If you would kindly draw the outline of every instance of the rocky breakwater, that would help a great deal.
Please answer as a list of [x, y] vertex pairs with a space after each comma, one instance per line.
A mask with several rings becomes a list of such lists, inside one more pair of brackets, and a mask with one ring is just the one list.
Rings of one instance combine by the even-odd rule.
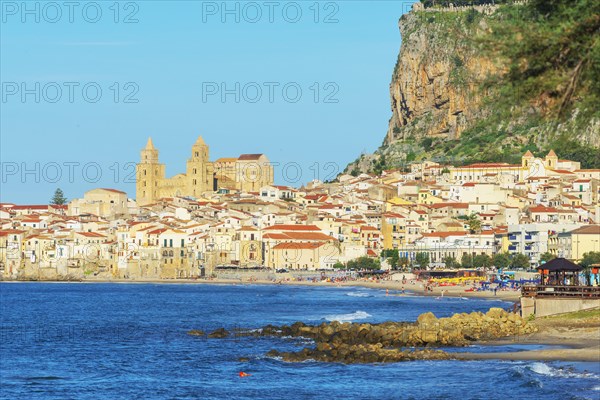
[[[451, 354], [432, 347], [451, 347], [466, 346], [474, 341], [497, 339], [503, 337], [528, 334], [535, 332], [536, 328], [518, 315], [493, 307], [486, 314], [479, 312], [456, 314], [447, 318], [437, 318], [432, 312], [421, 314], [415, 323], [384, 322], [380, 324], [331, 322], [318, 325], [307, 325], [299, 321], [289, 326], [280, 327], [269, 325], [257, 330], [236, 332], [235, 336], [250, 336], [301, 337], [314, 339], [316, 346], [296, 352], [280, 352], [274, 349], [266, 355], [282, 357], [285, 361], [296, 362], [310, 359], [327, 362], [360, 363], [392, 362], [416, 360], [440, 360], [454, 358]], [[227, 337], [222, 335], [212, 334], [208, 337]]]

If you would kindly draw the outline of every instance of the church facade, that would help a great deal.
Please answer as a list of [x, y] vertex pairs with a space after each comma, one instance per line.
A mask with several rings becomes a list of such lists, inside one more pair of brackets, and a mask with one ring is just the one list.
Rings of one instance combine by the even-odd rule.
[[179, 196], [197, 198], [208, 192], [212, 192], [222, 189], [235, 190], [243, 192], [257, 192], [260, 187], [273, 184], [273, 167], [267, 157], [263, 154], [243, 154], [237, 158], [220, 159], [213, 163], [209, 159], [209, 148], [200, 135], [192, 147], [191, 156], [187, 161], [185, 173], [178, 174], [168, 179], [165, 175], [165, 165], [159, 162], [159, 151], [155, 148], [151, 138], [149, 138], [145, 148], [141, 150], [141, 161], [137, 164], [136, 175], [136, 200], [139, 205], [151, 204], [162, 198]]

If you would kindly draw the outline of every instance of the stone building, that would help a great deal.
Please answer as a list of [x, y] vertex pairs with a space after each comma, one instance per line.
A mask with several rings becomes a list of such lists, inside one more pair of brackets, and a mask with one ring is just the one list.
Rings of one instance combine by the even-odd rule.
[[207, 192], [213, 192], [222, 187], [242, 191], [257, 191], [262, 186], [273, 183], [273, 168], [265, 154], [242, 155], [237, 158], [228, 158], [225, 167], [219, 160], [215, 163], [209, 161], [209, 148], [200, 135], [192, 147], [191, 156], [186, 163], [186, 173], [181, 173], [169, 178], [165, 177], [165, 165], [159, 162], [159, 151], [154, 146], [151, 138], [149, 138], [145, 148], [141, 151], [141, 161], [137, 164], [136, 177], [136, 199], [139, 206], [154, 203], [160, 198], [173, 197], [187, 197], [198, 198]]

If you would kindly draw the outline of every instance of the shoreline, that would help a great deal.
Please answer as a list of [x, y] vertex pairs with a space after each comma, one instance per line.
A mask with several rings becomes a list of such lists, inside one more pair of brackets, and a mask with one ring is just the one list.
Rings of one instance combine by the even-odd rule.
[[533, 323], [538, 327], [539, 331], [530, 335], [508, 337], [487, 343], [483, 342], [478, 343], [482, 345], [498, 346], [514, 344], [521, 344], [526, 345], [530, 344], [550, 346], [561, 346], [561, 348], [554, 348], [508, 352], [486, 353], [461, 352], [455, 354], [458, 360], [495, 360], [532, 361], [575, 361], [600, 363], [600, 310], [596, 309], [582, 312], [589, 315], [585, 317], [573, 318], [574, 312], [536, 319]]
[[372, 289], [400, 291], [405, 290], [409, 293], [401, 294], [393, 293], [389, 296], [416, 296], [441, 298], [446, 297], [461, 298], [475, 298], [513, 302], [519, 301], [521, 291], [498, 291], [495, 296], [492, 291], [478, 292], [466, 292], [467, 286], [455, 286], [433, 287], [432, 291], [425, 293], [422, 282], [406, 283], [388, 280], [384, 281], [345, 281], [341, 282], [280, 280], [281, 281], [261, 280], [247, 280], [216, 278], [212, 280], [200, 279], [88, 279], [78, 281], [60, 280], [0, 280], [0, 283], [72, 283], [76, 284], [95, 283], [138, 284], [199, 284], [228, 285], [276, 285], [322, 287], [332, 288], [341, 287], [360, 287]]

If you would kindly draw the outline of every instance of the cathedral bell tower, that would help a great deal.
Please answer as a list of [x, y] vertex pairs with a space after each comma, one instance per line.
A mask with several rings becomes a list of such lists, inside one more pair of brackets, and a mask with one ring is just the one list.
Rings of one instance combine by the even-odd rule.
[[192, 147], [192, 153], [191, 157], [187, 162], [187, 170], [186, 174], [187, 180], [187, 193], [196, 198], [201, 196], [203, 192], [209, 191], [213, 191], [213, 166], [211, 162], [209, 162], [209, 148], [205, 143], [202, 137], [200, 135]]
[[141, 159], [136, 168], [136, 200], [139, 205], [149, 204], [155, 201], [160, 197], [159, 188], [159, 181], [164, 178], [164, 165], [159, 163], [159, 152], [154, 146], [151, 138], [149, 138], [144, 149], [141, 150]]

